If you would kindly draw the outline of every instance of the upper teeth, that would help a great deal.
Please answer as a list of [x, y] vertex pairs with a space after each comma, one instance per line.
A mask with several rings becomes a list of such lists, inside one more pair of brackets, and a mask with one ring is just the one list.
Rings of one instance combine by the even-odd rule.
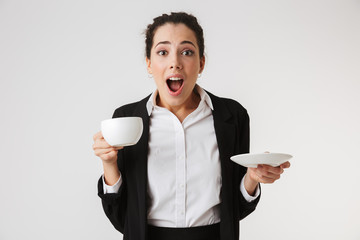
[[176, 77], [172, 77], [170, 78], [168, 79], [170, 80], [174, 80], [172, 81], [177, 80], [181, 80], [181, 78]]

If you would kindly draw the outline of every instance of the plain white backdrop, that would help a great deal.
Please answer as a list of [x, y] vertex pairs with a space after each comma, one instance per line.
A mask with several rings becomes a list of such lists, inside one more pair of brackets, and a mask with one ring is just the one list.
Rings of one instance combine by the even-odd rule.
[[293, 154], [292, 165], [275, 184], [262, 186], [262, 198], [256, 211], [240, 223], [241, 240], [278, 239], [330, 239], [360, 239], [360, 191], [359, 185], [360, 155], [360, 0], [314, 0], [194, 1], [190, 0], [178, 1], [159, 0], [147, 1], [52, 1], [0, 0], [0, 162], [0, 240], [37, 239], [122, 239], [122, 235], [113, 228], [103, 212], [96, 185], [102, 170], [101, 162], [92, 152], [92, 136], [100, 129], [100, 121], [111, 117], [114, 109], [121, 105], [141, 99], [153, 91], [156, 85], [147, 76], [144, 57], [144, 30], [154, 17], [172, 11], [186, 11], [195, 15], [204, 29], [207, 60], [205, 70], [199, 82], [201, 86], [217, 95], [235, 99], [247, 108], [251, 118], [251, 152], [284, 152]]

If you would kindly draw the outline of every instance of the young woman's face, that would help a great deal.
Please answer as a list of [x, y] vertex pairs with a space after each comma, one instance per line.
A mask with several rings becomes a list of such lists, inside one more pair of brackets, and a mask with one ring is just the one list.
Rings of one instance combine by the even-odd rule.
[[159, 94], [159, 99], [158, 104], [169, 109], [176, 107], [186, 106], [192, 104], [191, 100], [193, 92], [199, 73], [201, 73], [204, 67], [205, 59], [203, 56], [200, 60], [199, 51], [196, 38], [195, 33], [184, 24], [174, 24], [168, 23], [158, 28], [155, 33], [153, 40], [153, 45], [151, 51], [151, 55], [150, 59], [146, 58], [148, 72], [153, 75]]

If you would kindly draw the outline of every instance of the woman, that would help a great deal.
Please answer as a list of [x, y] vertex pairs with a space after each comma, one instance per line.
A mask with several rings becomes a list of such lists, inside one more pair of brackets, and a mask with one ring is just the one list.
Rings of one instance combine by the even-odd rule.
[[143, 239], [178, 239], [195, 240], [206, 239], [215, 240], [222, 239], [231, 240], [239, 239], [239, 221], [254, 211], [260, 196], [259, 183], [271, 183], [280, 178], [284, 168], [291, 166], [287, 161], [279, 167], [260, 165], [255, 169], [251, 168], [247, 169], [230, 161], [230, 156], [249, 152], [249, 118], [246, 110], [236, 101], [217, 97], [206, 91], [196, 84], [198, 75], [202, 73], [205, 64], [203, 31], [194, 16], [184, 13], [172, 13], [155, 18], [153, 23], [149, 25], [146, 31], [146, 60], [148, 73], [152, 75], [157, 87], [156, 91], [141, 101], [123, 106], [115, 110], [113, 117], [134, 116], [142, 117], [144, 125], [143, 135], [136, 145], [117, 149], [110, 146], [103, 138], [101, 132], [94, 135], [93, 149], [103, 162], [104, 174], [97, 185], [105, 213], [116, 229], [123, 233], [124, 239], [134, 240]]

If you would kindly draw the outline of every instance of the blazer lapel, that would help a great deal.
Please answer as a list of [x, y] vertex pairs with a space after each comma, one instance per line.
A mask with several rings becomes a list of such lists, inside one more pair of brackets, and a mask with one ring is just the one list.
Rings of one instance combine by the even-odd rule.
[[233, 224], [234, 214], [231, 209], [234, 209], [234, 204], [233, 200], [234, 192], [233, 174], [234, 174], [233, 164], [229, 158], [234, 154], [235, 150], [236, 136], [236, 126], [230, 121], [233, 117], [228, 108], [219, 98], [215, 96], [210, 93], [208, 93], [211, 98], [213, 104], [214, 110], [213, 109], [214, 126], [219, 150], [221, 165], [222, 183], [221, 194], [220, 194], [222, 203], [221, 206], [221, 223], [220, 227], [222, 235], [222, 238], [229, 239], [234, 239], [234, 233]]
[[140, 214], [139, 219], [141, 223], [146, 224], [140, 227], [141, 231], [142, 230], [141, 234], [144, 240], [146, 235], [147, 213], [147, 175], [148, 177], [147, 170], [148, 142], [149, 140], [149, 120], [150, 118], [146, 109], [146, 104], [149, 97], [147, 97], [140, 102], [138, 106], [134, 112], [134, 116], [142, 117], [143, 123], [143, 133], [139, 141], [134, 147], [134, 151], [137, 156], [136, 174], [137, 178], [136, 180], [137, 184], [137, 188], [139, 199], [138, 198], [139, 204], [139, 212]]
[[[233, 117], [227, 106], [217, 97], [209, 93], [208, 93], [211, 98], [214, 108], [213, 112], [214, 124], [215, 131], [218, 145], [221, 163], [223, 177], [231, 179], [231, 174], [233, 169], [232, 164], [230, 157], [234, 154], [235, 150], [236, 134], [236, 129], [235, 125], [231, 121]], [[225, 182], [225, 184], [230, 184], [233, 182]]]

